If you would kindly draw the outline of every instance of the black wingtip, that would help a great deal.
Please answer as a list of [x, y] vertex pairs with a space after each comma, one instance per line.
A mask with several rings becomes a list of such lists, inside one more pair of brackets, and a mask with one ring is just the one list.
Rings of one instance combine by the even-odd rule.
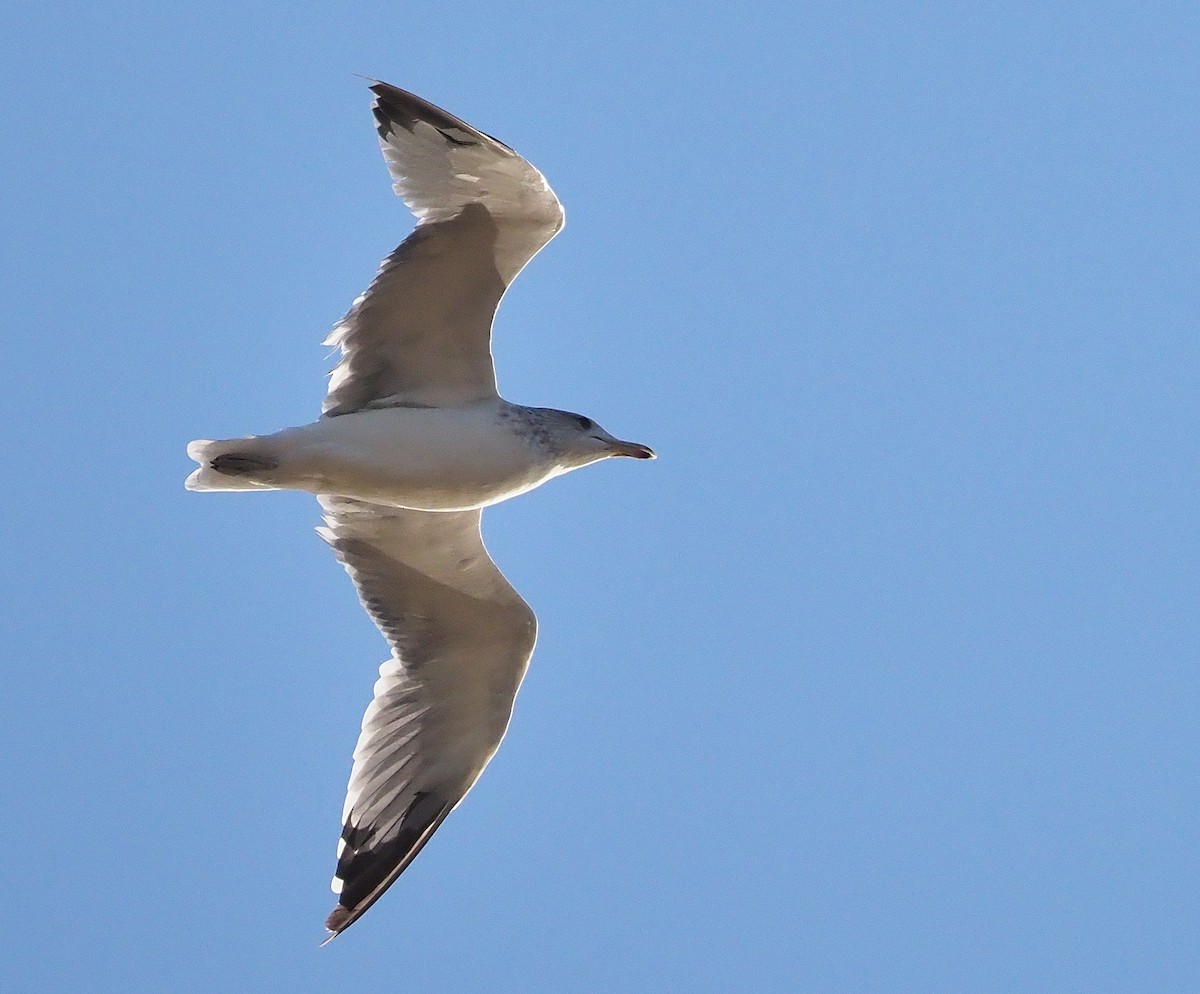
[[[372, 108], [376, 123], [376, 130], [385, 141], [397, 126], [411, 133], [418, 121], [425, 120], [429, 116], [425, 101], [408, 92], [382, 81], [376, 80], [371, 82], [369, 88], [375, 97]], [[432, 110], [440, 112], [439, 107]]]
[[[440, 107], [408, 91], [383, 81], [375, 80], [370, 82], [369, 88], [375, 96], [373, 110], [377, 123], [377, 131], [385, 141], [396, 126], [400, 127], [411, 133], [416, 123], [421, 122], [436, 128], [450, 144], [458, 146], [469, 146], [489, 141], [510, 152], [510, 147], [474, 127]], [[459, 132], [466, 137], [455, 137], [450, 131]]]
[[337, 877], [341, 882], [341, 900], [326, 919], [325, 926], [332, 934], [326, 938], [325, 943], [348, 928], [363, 916], [411, 863], [454, 807], [454, 801], [428, 792], [418, 792], [405, 815], [400, 832], [378, 849], [355, 852], [355, 846], [366, 843], [369, 833], [347, 825], [343, 832], [343, 839], [350, 839], [338, 862]]
[[320, 942], [319, 947], [324, 947], [358, 920], [367, 909], [366, 907], [354, 909], [339, 903], [328, 916], [324, 926], [329, 934]]
[[324, 926], [330, 934], [322, 941], [321, 946], [326, 945], [357, 920], [361, 913], [356, 914], [353, 909], [339, 903], [327, 917]]

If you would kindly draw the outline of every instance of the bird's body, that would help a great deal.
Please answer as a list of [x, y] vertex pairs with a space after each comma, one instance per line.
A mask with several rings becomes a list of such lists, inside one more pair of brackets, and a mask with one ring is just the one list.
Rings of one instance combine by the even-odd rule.
[[654, 457], [648, 447], [618, 439], [578, 413], [510, 404], [498, 395], [490, 351], [492, 319], [501, 297], [520, 270], [563, 226], [563, 209], [540, 173], [511, 149], [411, 93], [375, 82], [374, 118], [395, 188], [419, 220], [416, 229], [393, 253], [326, 342], [342, 349], [318, 421], [267, 435], [190, 443], [187, 453], [201, 465], [186, 481], [190, 490], [303, 490], [317, 495], [326, 523], [319, 531], [352, 578], [364, 607], [392, 648], [364, 716], [347, 792], [334, 886], [339, 902], [325, 924], [333, 937], [357, 920], [404, 870], [476, 780], [500, 744], [536, 638], [536, 617], [492, 562], [481, 541], [479, 509], [533, 489], [554, 476], [610, 456]]
[[[390, 506], [429, 511], [455, 511], [481, 508], [526, 492], [561, 473], [585, 464], [586, 455], [555, 444], [560, 412], [516, 406], [496, 397], [458, 407], [438, 408], [399, 406], [365, 410], [261, 436], [212, 442], [193, 442], [188, 453], [203, 465], [186, 481], [190, 490], [289, 489], [343, 496]], [[222, 455], [243, 457], [243, 471], [234, 475], [211, 468]], [[598, 446], [595, 459], [604, 457]]]

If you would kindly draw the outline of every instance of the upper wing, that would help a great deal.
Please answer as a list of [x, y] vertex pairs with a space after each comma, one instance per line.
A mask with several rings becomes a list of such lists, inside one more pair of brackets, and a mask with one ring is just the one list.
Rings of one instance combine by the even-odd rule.
[[422, 512], [321, 495], [327, 528], [319, 529], [354, 581], [364, 606], [392, 647], [393, 657], [384, 664], [362, 723], [343, 813], [343, 828], [333, 886], [340, 899], [325, 925], [335, 936], [357, 920], [402, 872], [477, 779], [501, 741], [536, 638], [536, 617], [491, 561], [479, 536], [480, 511]]
[[373, 108], [383, 152], [397, 192], [419, 221], [416, 230], [385, 260], [376, 278], [325, 341], [342, 349], [342, 358], [332, 375], [322, 412], [333, 417], [372, 406], [399, 404], [452, 407], [496, 394], [490, 347], [491, 322], [502, 294], [526, 263], [563, 227], [563, 208], [539, 171], [514, 151], [437, 107], [399, 88], [376, 82]]

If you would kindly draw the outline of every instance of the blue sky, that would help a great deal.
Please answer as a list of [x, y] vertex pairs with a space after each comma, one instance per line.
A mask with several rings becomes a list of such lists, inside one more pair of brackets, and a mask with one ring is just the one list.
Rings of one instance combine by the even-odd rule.
[[[7, 884], [0, 969], [7, 990], [140, 991], [1105, 991], [1197, 989], [1199, 704], [1197, 202], [1200, 15], [1192, 4], [562, 4], [91, 4], [0, 11], [4, 210], [0, 222], [7, 365], [2, 442], [7, 520], [0, 601], [8, 658], [0, 719]], [[186, 441], [301, 424], [318, 411], [329, 361], [319, 342], [409, 227], [376, 147], [359, 72], [411, 88], [514, 146], [545, 172], [567, 208], [568, 228], [522, 276], [498, 318], [497, 373], [509, 399], [582, 411], [659, 451], [658, 462], [600, 464], [485, 515], [492, 554], [540, 616], [541, 638], [505, 744], [476, 789], [386, 898], [343, 938], [318, 951], [350, 752], [384, 646], [313, 528], [318, 510], [303, 494], [185, 494]]]

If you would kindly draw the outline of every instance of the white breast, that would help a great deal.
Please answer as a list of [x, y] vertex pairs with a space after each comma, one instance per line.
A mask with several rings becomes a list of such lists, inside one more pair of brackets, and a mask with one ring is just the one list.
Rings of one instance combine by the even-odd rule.
[[491, 401], [462, 408], [388, 408], [323, 419], [309, 426], [278, 433], [279, 451], [300, 489], [425, 510], [463, 510], [485, 506], [529, 490], [560, 471], [556, 461], [514, 430], [511, 422], [499, 417], [499, 406]]

